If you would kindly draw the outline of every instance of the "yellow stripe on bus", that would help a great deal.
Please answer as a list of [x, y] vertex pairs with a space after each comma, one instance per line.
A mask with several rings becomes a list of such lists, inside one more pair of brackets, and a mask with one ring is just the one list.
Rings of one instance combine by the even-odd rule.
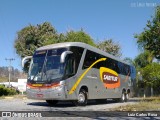
[[80, 82], [86, 74], [95, 64], [99, 62], [104, 61], [107, 59], [105, 58], [101, 58], [99, 59], [92, 64], [80, 77], [73, 86], [69, 92], [69, 94], [72, 94], [76, 89]]

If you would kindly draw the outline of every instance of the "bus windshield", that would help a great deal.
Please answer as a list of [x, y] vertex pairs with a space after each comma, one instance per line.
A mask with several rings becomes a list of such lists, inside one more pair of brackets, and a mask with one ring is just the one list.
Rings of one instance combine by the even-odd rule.
[[60, 63], [60, 55], [58, 56], [47, 56], [46, 64], [43, 71], [44, 74], [42, 78], [44, 80], [50, 80], [48, 81], [52, 80], [62, 78], [64, 74], [64, 64]]
[[28, 76], [28, 80], [33, 82], [50, 82], [55, 80], [60, 79], [63, 77], [64, 73], [64, 63], [60, 63], [60, 56], [62, 52], [66, 50], [65, 48], [60, 48], [62, 49], [57, 49], [41, 51], [36, 51], [31, 62], [31, 63]]

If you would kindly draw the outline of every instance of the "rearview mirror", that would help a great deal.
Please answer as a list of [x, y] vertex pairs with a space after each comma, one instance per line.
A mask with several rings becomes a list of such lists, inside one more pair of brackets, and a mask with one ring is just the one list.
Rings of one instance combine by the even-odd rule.
[[33, 57], [31, 56], [27, 56], [26, 58], [25, 56], [22, 60], [22, 68], [24, 68], [24, 67], [27, 62], [28, 61]]
[[74, 52], [69, 51], [65, 51], [61, 54], [60, 63], [64, 63], [65, 61], [65, 59], [68, 54], [72, 54]]

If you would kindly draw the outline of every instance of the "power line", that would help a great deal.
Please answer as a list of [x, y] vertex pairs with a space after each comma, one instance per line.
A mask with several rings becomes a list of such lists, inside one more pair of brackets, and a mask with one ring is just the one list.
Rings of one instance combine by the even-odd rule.
[[9, 88], [10, 86], [11, 74], [11, 61], [16, 60], [13, 58], [8, 58], [7, 60], [7, 58], [4, 60], [9, 61], [9, 65], [8, 69], [9, 73]]

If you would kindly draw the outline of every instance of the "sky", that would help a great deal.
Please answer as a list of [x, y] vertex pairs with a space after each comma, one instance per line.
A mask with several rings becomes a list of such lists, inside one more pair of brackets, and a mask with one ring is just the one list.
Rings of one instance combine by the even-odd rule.
[[159, 0], [114, 0], [0, 0], [0, 52], [1, 50], [0, 57], [0, 67], [9, 65], [9, 62], [4, 59], [14, 58], [15, 60], [11, 62], [12, 66], [17, 69], [22, 70], [21, 65], [21, 58], [17, 55], [14, 47], [14, 43], [17, 36], [17, 32], [30, 24], [34, 25], [41, 24], [46, 21], [51, 23], [58, 32], [59, 33], [64, 33], [69, 30], [73, 30], [77, 31], [81, 29], [81, 28], [93, 38], [96, 43], [103, 40], [108, 39], [113, 39], [114, 43], [119, 43], [121, 47], [122, 58], [129, 57], [133, 59], [141, 52], [138, 48], [134, 34], [138, 34], [142, 32], [146, 26], [147, 20], [151, 20], [151, 16], [153, 16], [155, 12], [155, 6], [160, 4]]

